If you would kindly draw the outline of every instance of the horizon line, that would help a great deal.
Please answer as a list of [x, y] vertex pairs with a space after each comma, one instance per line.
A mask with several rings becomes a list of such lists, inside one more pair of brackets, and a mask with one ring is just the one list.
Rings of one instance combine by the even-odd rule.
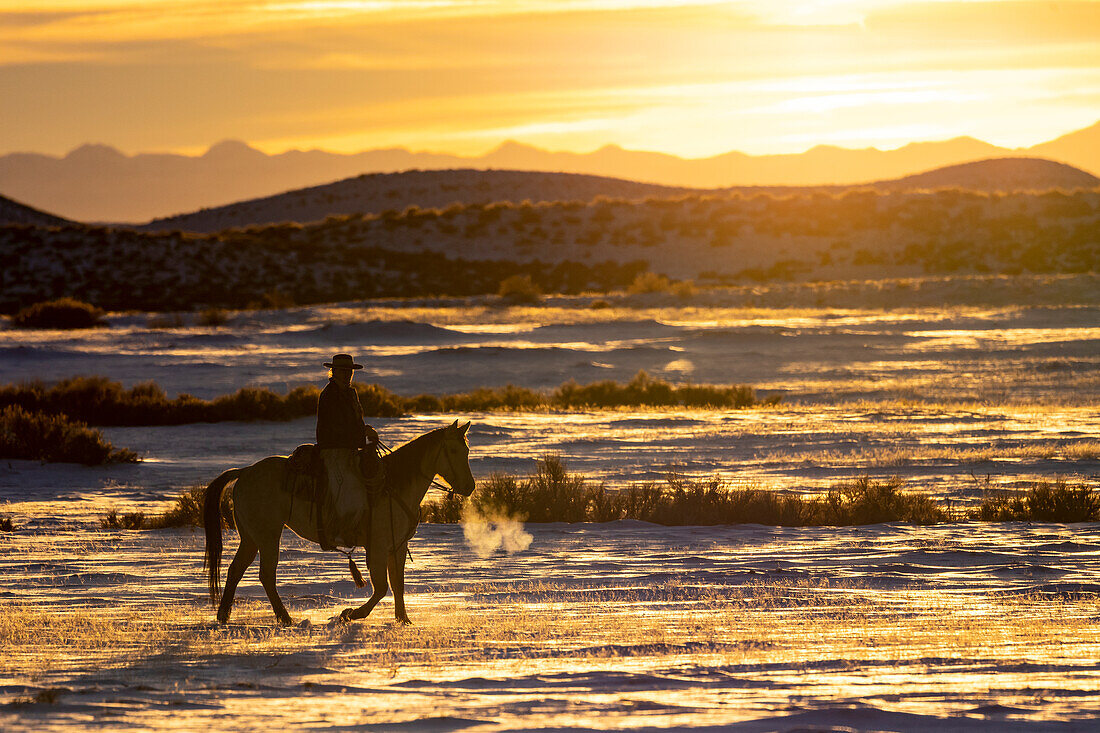
[[15, 155], [39, 155], [61, 160], [84, 148], [107, 148], [129, 159], [145, 155], [173, 155], [190, 158], [201, 158], [216, 148], [228, 144], [240, 144], [268, 157], [274, 157], [295, 152], [304, 153], [317, 152], [348, 157], [372, 152], [399, 151], [414, 155], [446, 156], [471, 160], [487, 157], [509, 146], [518, 146], [549, 154], [562, 154], [586, 156], [610, 149], [622, 150], [629, 153], [653, 154], [686, 161], [702, 161], [734, 154], [755, 158], [803, 155], [820, 148], [857, 152], [866, 151], [891, 152], [922, 144], [943, 144], [962, 140], [975, 142], [1011, 152], [1020, 152], [1100, 125], [1099, 120], [1091, 125], [1070, 130], [1025, 146], [1008, 147], [971, 135], [961, 135], [945, 138], [912, 140], [893, 147], [866, 146], [852, 147], [828, 143], [819, 143], [787, 152], [755, 153], [737, 149], [731, 149], [704, 156], [690, 157], [658, 149], [628, 148], [618, 143], [609, 142], [587, 150], [565, 149], [553, 149], [511, 138], [502, 139], [480, 153], [474, 154], [428, 149], [416, 149], [403, 145], [382, 146], [346, 151], [320, 147], [295, 147], [277, 148], [264, 146], [263, 142], [255, 142], [233, 137], [225, 137], [206, 146], [183, 146], [172, 149], [152, 149], [129, 151], [111, 143], [87, 141], [61, 153], [14, 149], [0, 153], [0, 157]]

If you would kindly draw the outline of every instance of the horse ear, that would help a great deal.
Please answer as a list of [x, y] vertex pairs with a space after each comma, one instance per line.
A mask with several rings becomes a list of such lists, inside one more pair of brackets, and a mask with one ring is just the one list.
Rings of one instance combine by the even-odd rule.
[[467, 423], [459, 428], [459, 431], [462, 436], [465, 436], [471, 425], [469, 420]]
[[457, 419], [449, 426], [447, 427], [457, 429], [458, 427], [458, 421]]

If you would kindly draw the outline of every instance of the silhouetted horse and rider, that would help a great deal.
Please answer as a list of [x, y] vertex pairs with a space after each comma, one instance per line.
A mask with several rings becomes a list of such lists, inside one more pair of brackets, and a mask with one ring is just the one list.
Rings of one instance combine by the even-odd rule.
[[[261, 582], [281, 625], [292, 623], [275, 586], [281, 536], [284, 527], [327, 550], [339, 547], [365, 548], [373, 594], [363, 606], [345, 609], [340, 616], [344, 621], [365, 618], [385, 595], [389, 586], [393, 587], [396, 619], [409, 624], [403, 593], [407, 544], [419, 523], [420, 505], [437, 474], [443, 477], [454, 493], [468, 497], [474, 489], [466, 434], [470, 425], [455, 423], [429, 432], [380, 457], [378, 433], [364, 422], [359, 397], [351, 384], [354, 371], [361, 368], [348, 354], [338, 354], [323, 365], [331, 370], [329, 382], [318, 397], [317, 444], [301, 446], [290, 456], [270, 456], [248, 467], [226, 470], [207, 487], [204, 505], [206, 543], [205, 560], [212, 603], [218, 603], [222, 546], [221, 495], [231, 483], [232, 511], [241, 542], [228, 570], [217, 613], [219, 623], [228, 621], [237, 584], [259, 553]], [[360, 579], [348, 552], [353, 575]]]

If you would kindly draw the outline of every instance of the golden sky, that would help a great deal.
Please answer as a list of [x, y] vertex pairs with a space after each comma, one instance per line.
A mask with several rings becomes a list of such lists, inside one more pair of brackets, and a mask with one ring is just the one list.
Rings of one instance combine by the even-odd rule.
[[663, 0], [140, 0], [0, 0], [0, 153], [22, 150], [61, 154], [85, 142], [104, 142], [125, 151], [200, 151], [222, 138], [243, 139], [269, 152], [316, 147], [344, 152], [389, 146], [477, 155], [511, 138], [555, 150], [589, 151], [608, 143], [697, 157], [735, 150], [756, 153], [800, 152], [816, 144], [889, 148], [911, 142], [969, 135], [1012, 148], [1034, 144], [1100, 121], [1100, 2], [843, 0], [710, 2]]

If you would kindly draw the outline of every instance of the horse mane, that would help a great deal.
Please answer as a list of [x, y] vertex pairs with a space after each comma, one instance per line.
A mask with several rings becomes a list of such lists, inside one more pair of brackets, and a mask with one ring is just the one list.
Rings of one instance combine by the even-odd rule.
[[409, 475], [419, 469], [419, 463], [429, 446], [426, 444], [440, 439], [445, 428], [438, 428], [422, 435], [400, 446], [382, 458], [388, 475]]

